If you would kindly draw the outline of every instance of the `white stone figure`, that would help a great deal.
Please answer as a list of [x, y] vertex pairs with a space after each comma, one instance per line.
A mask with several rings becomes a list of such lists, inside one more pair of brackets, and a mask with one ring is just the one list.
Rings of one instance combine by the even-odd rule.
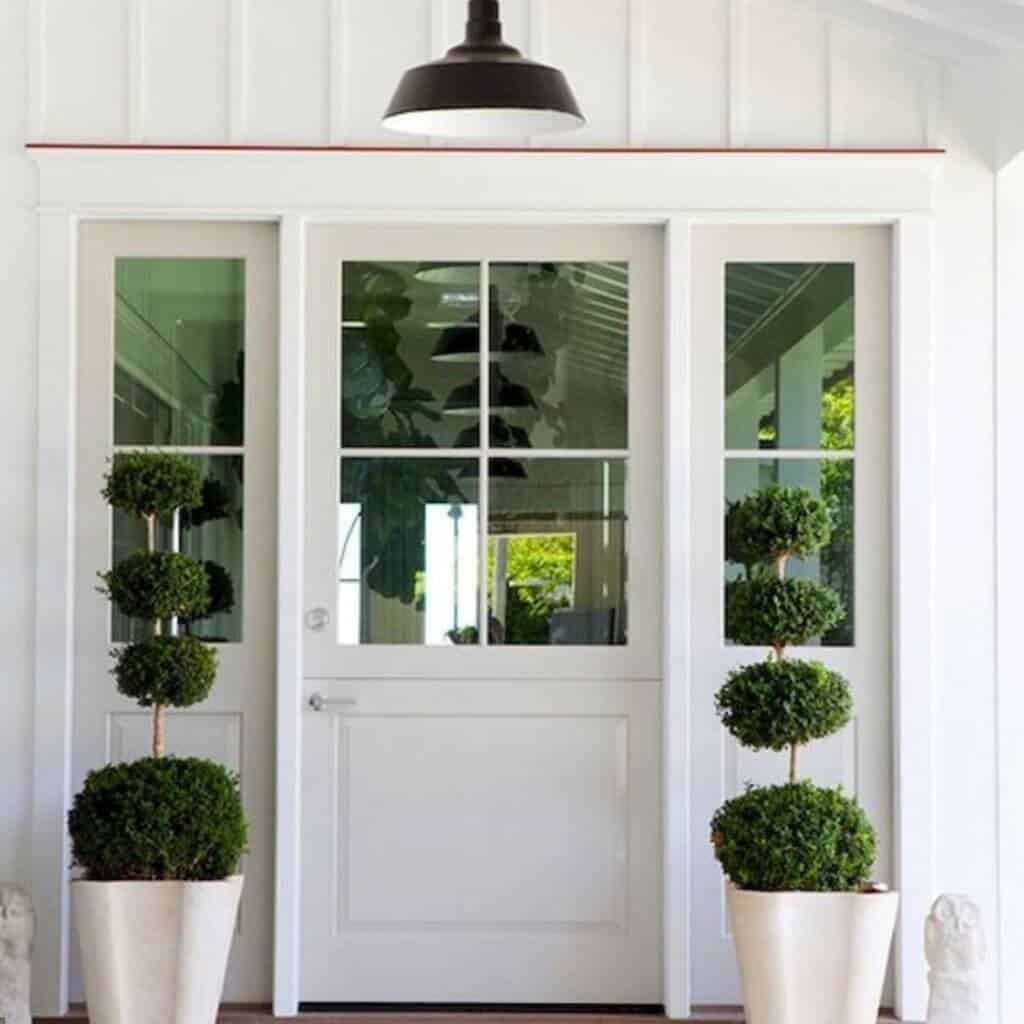
[[964, 895], [945, 894], [935, 900], [925, 925], [925, 951], [929, 969], [930, 994], [927, 1024], [981, 1024], [983, 1011], [981, 968], [986, 956], [986, 945], [979, 907]]
[[0, 1020], [8, 1024], [32, 1024], [30, 1013], [30, 965], [35, 922], [31, 899], [23, 887], [10, 883], [0, 883]]

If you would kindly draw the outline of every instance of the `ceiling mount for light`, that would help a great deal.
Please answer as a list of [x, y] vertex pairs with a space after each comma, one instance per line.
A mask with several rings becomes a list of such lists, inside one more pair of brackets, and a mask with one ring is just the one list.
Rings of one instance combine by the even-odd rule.
[[558, 69], [528, 60], [516, 49], [503, 41], [498, 0], [469, 0], [465, 41], [449, 50], [443, 59], [410, 69], [404, 74], [383, 119], [385, 127], [410, 134], [468, 138], [512, 138], [575, 129], [586, 123], [565, 76]]

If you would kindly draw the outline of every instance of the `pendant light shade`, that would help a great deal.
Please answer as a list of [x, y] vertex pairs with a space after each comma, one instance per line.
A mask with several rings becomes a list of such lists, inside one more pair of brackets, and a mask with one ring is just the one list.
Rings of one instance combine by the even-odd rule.
[[382, 121], [387, 128], [406, 133], [457, 138], [504, 138], [530, 136], [574, 129], [586, 123], [565, 77], [560, 70], [528, 60], [516, 49], [503, 41], [498, 0], [469, 0], [465, 42], [450, 49], [443, 59], [410, 69], [404, 74]]
[[[480, 337], [478, 324], [466, 323], [446, 328], [441, 335], [431, 357], [435, 361], [453, 363], [476, 363], [480, 358]], [[544, 350], [535, 331], [527, 325], [516, 323], [509, 323], [504, 326], [502, 337], [493, 343], [489, 355], [489, 362], [496, 363], [509, 359], [543, 357]]]
[[[502, 416], [516, 413], [526, 409], [537, 409], [537, 403], [528, 389], [509, 380], [500, 373], [494, 373], [491, 378], [489, 388], [490, 410], [493, 414]], [[479, 416], [481, 404], [480, 378], [478, 375], [472, 382], [454, 388], [444, 403], [443, 413], [452, 416]]]

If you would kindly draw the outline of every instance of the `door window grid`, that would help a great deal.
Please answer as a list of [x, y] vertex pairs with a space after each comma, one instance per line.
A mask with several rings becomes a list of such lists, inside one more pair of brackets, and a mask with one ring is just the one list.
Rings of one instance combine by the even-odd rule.
[[[479, 488], [476, 504], [478, 547], [475, 569], [478, 595], [476, 644], [482, 647], [497, 646], [492, 637], [488, 571], [490, 541], [503, 535], [501, 530], [493, 534], [489, 531], [492, 467], [508, 461], [512, 454], [522, 460], [567, 460], [605, 463], [603, 474], [607, 482], [609, 461], [620, 462], [627, 469], [630, 458], [630, 447], [593, 449], [555, 448], [514, 448], [492, 443], [491, 387], [480, 385], [479, 394], [480, 445], [472, 447], [374, 447], [345, 446], [342, 423], [338, 422], [339, 435], [338, 456], [343, 467], [346, 460], [362, 459], [399, 460], [403, 459], [476, 460]], [[364, 619], [365, 594], [352, 593], [361, 583], [359, 572], [353, 569], [351, 559], [344, 557], [342, 534], [346, 545], [356, 544], [359, 528], [352, 530], [352, 511], [356, 509], [357, 521], [362, 509], [358, 504], [342, 501], [341, 506], [345, 527], [339, 521], [339, 547], [336, 555], [338, 615], [337, 642], [343, 644], [361, 643], [361, 623], [342, 622], [344, 609], [358, 609], [358, 620]], [[477, 299], [479, 311], [479, 362], [481, 382], [492, 363], [491, 317], [488, 313], [493, 266], [501, 261], [481, 260]], [[621, 516], [623, 523], [623, 553], [628, 568], [630, 489], [626, 488]], [[339, 337], [344, 338], [344, 329], [365, 326], [364, 322], [348, 319], [344, 313], [344, 261], [341, 266], [343, 299], [338, 312]], [[624, 572], [622, 582], [623, 608], [627, 607], [628, 579]], [[618, 624], [621, 643], [628, 644], [625, 622]], [[626, 418], [632, 420], [632, 409], [629, 405]], [[607, 537], [608, 527], [606, 522], [603, 531]]]

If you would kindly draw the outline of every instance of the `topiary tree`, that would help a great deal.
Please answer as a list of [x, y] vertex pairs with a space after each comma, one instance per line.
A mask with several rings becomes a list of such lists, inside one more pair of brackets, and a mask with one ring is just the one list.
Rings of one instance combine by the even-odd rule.
[[734, 885], [766, 891], [791, 890], [829, 891], [855, 889], [866, 880], [876, 855], [876, 835], [859, 806], [837, 790], [823, 789], [798, 779], [799, 750], [806, 743], [832, 734], [849, 724], [854, 706], [848, 681], [818, 661], [786, 659], [786, 647], [804, 644], [834, 627], [845, 615], [839, 596], [817, 580], [785, 578], [787, 559], [815, 554], [830, 540], [831, 522], [827, 506], [804, 489], [772, 486], [726, 508], [726, 556], [744, 566], [744, 576], [727, 584], [725, 608], [728, 637], [739, 644], [771, 647], [768, 660], [733, 670], [716, 695], [716, 708], [723, 725], [744, 745], [752, 749], [789, 750], [789, 781], [784, 786], [752, 787], [720, 808], [710, 824], [717, 858]]
[[91, 772], [68, 817], [74, 859], [92, 880], [221, 879], [233, 871], [245, 846], [247, 830], [236, 777], [214, 762], [164, 757], [166, 708], [187, 707], [207, 698], [216, 677], [217, 652], [193, 636], [179, 635], [178, 626], [207, 614], [212, 605], [206, 565], [175, 551], [156, 551], [156, 519], [202, 503], [203, 496], [198, 469], [186, 456], [140, 451], [116, 455], [102, 493], [113, 507], [133, 513], [146, 521], [147, 549], [131, 555], [101, 575], [101, 589], [125, 615], [150, 622], [151, 636], [114, 651], [113, 673], [119, 692], [152, 710], [152, 757]]

